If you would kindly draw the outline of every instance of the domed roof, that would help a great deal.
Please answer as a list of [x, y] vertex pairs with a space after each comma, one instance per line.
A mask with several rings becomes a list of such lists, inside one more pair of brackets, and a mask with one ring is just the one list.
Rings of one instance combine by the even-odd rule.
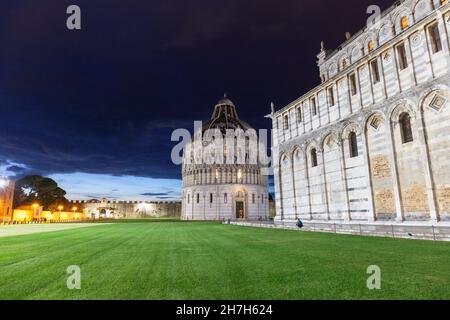
[[229, 98], [228, 99], [226, 95], [224, 95], [224, 98], [220, 100], [216, 103], [216, 107], [218, 105], [230, 105], [234, 106], [234, 104]]
[[224, 98], [218, 101], [215, 106], [213, 114], [210, 120], [204, 124], [202, 129], [204, 133], [207, 129], [219, 129], [223, 134], [227, 129], [233, 130], [238, 129], [247, 130], [251, 128], [247, 123], [239, 119], [234, 103], [225, 95]]

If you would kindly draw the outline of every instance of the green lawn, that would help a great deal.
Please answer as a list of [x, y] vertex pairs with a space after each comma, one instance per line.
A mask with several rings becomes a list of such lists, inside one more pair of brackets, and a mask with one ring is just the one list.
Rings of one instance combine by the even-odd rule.
[[[228, 226], [211, 223], [188, 223], [156, 222], [152, 223], [123, 223], [19, 236], [0, 238], [0, 299], [382, 299], [450, 299], [450, 243], [364, 237]], [[366, 286], [368, 265], [379, 265], [382, 273], [382, 290], [368, 290]], [[81, 266], [81, 290], [68, 290], [66, 286], [66, 268], [70, 265]]]

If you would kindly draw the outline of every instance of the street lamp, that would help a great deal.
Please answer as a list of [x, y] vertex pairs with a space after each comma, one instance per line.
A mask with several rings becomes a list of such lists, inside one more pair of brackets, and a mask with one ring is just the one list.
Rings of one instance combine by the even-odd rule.
[[58, 206], [59, 213], [59, 217], [58, 221], [62, 220], [61, 219], [61, 212], [64, 207], [60, 205], [61, 206]]
[[74, 214], [73, 218], [75, 219], [75, 217], [76, 219], [75, 214], [78, 208], [75, 206], [73, 207], [72, 208]]

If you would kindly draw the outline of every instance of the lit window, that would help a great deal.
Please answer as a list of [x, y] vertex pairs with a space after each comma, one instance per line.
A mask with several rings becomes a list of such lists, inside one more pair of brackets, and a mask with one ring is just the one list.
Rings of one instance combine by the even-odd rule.
[[349, 135], [349, 139], [350, 155], [351, 158], [358, 157], [359, 153], [358, 151], [357, 136], [355, 132], [351, 132]]
[[342, 66], [343, 70], [347, 68], [348, 66], [348, 60], [347, 59], [343, 59], [342, 64]]
[[318, 163], [317, 165], [317, 152], [315, 148], [311, 150], [311, 163], [312, 167], [317, 167]]
[[448, 2], [448, 0], [440, 0], [440, 4], [443, 5], [447, 4]]
[[398, 59], [399, 63], [400, 70], [403, 70], [407, 68], [408, 67], [408, 63], [405, 46], [404, 44], [400, 44], [397, 48]]
[[399, 119], [401, 134], [403, 144], [405, 144], [413, 141], [413, 137], [411, 125], [411, 119], [409, 114], [408, 113], [404, 113], [400, 115]]
[[368, 51], [370, 52], [374, 50], [374, 44], [373, 40], [370, 40], [368, 44]]
[[401, 29], [404, 30], [408, 28], [409, 26], [409, 22], [408, 17], [405, 16], [401, 18]]
[[438, 24], [436, 23], [427, 28], [429, 32], [431, 42], [432, 52], [435, 53], [440, 52], [442, 49], [442, 44], [440, 36]]

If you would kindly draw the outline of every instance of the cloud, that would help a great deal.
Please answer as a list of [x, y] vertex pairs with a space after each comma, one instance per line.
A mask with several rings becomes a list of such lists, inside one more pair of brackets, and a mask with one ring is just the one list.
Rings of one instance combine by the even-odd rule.
[[[141, 201], [146, 201], [154, 199], [159, 199], [159, 197], [164, 197], [168, 200], [180, 200], [181, 181], [172, 179], [156, 179], [143, 177], [129, 176], [116, 176], [104, 174], [73, 173], [71, 174], [58, 174], [50, 175], [51, 178], [58, 182], [59, 186], [68, 192], [67, 197], [72, 200], [86, 200], [94, 198], [97, 199], [106, 198], [112, 200]], [[115, 191], [110, 191], [113, 185]], [[148, 190], [143, 195], [142, 190]]]
[[22, 173], [28, 169], [26, 168], [15, 165], [14, 165], [9, 167], [5, 170], [15, 173]]
[[170, 192], [166, 193], [143, 193], [140, 195], [145, 196], [152, 196], [157, 197], [166, 196], [170, 194]]

